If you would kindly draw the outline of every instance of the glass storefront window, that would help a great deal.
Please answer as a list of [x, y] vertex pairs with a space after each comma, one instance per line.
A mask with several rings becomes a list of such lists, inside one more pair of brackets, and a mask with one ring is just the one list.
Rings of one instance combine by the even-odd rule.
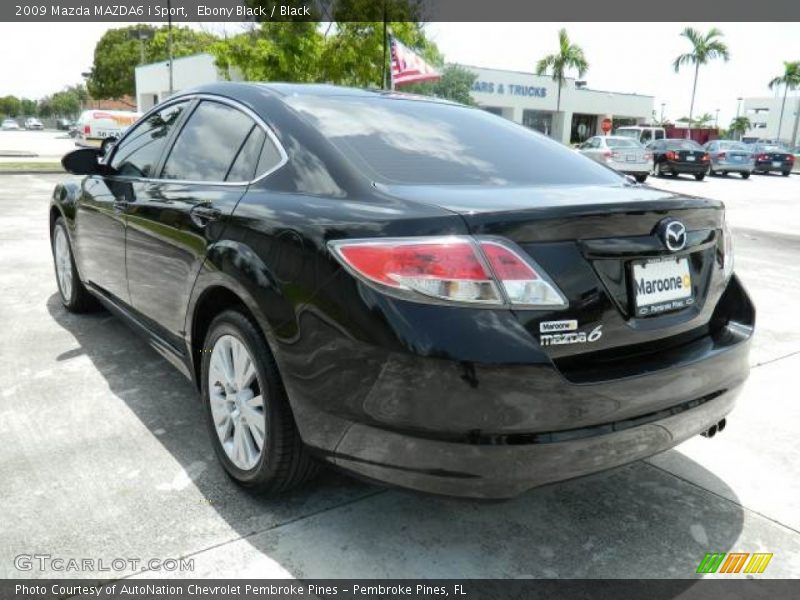
[[525, 109], [523, 112], [523, 125], [549, 136], [552, 131], [552, 121], [553, 113], [544, 111]]
[[583, 114], [575, 113], [572, 118], [570, 139], [570, 143], [581, 143], [590, 137], [596, 134], [597, 130], [597, 115]]

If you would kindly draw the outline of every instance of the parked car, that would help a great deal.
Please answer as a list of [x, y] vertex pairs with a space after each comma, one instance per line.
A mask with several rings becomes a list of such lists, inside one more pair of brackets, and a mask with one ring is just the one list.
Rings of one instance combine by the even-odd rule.
[[142, 117], [101, 160], [99, 148], [76, 149], [61, 161], [73, 177], [56, 186], [49, 209], [57, 288], [64, 307], [77, 313], [100, 302], [140, 333], [197, 385], [216, 455], [233, 480], [262, 492], [282, 491], [310, 477], [318, 459], [366, 477], [431, 492], [478, 497], [508, 497], [540, 484], [588, 474], [657, 454], [700, 432], [711, 436], [722, 429], [747, 373], [755, 310], [733, 271], [732, 241], [721, 202], [640, 186], [542, 135], [477, 109], [435, 99], [321, 85], [218, 83], [177, 94]]
[[25, 130], [43, 130], [44, 127], [41, 121], [34, 117], [30, 117], [25, 120], [24, 125]]
[[752, 150], [755, 158], [754, 167], [754, 172], [763, 174], [774, 171], [779, 172], [784, 176], [789, 176], [794, 166], [795, 159], [794, 154], [785, 149], [783, 146], [758, 143], [753, 145]]
[[653, 152], [653, 173], [657, 178], [668, 174], [675, 177], [683, 173], [691, 174], [699, 181], [703, 180], [709, 168], [709, 156], [699, 144], [691, 140], [681, 139], [666, 139], [653, 142], [646, 147]]
[[131, 125], [140, 117], [140, 113], [129, 111], [107, 110], [88, 110], [81, 113], [77, 123], [76, 145], [83, 147], [101, 147], [104, 151], [124, 134]]
[[69, 119], [65, 118], [59, 118], [56, 122], [56, 129], [64, 131], [69, 131], [74, 124], [74, 122]]
[[737, 173], [744, 179], [749, 178], [754, 168], [754, 157], [750, 148], [744, 144], [729, 140], [717, 140], [706, 143], [704, 147], [710, 158], [707, 174], [712, 176], [718, 174], [727, 175], [732, 172]]
[[581, 145], [578, 150], [582, 154], [596, 161], [606, 165], [622, 173], [633, 176], [640, 183], [645, 182], [652, 168], [652, 153], [647, 150], [637, 141], [628, 137], [618, 136], [594, 136]]
[[20, 130], [20, 127], [16, 120], [11, 118], [7, 118], [2, 121], [2, 125], [0, 125], [0, 128], [5, 131], [14, 130]]
[[617, 128], [614, 132], [614, 136], [620, 136], [634, 139], [640, 143], [646, 145], [653, 141], [667, 138], [664, 127], [646, 126], [624, 126]]

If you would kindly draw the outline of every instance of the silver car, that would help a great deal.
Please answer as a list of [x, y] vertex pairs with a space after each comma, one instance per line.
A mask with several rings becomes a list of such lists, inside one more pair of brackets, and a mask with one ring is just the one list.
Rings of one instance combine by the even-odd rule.
[[710, 158], [708, 174], [713, 175], [719, 174], [726, 175], [732, 172], [738, 173], [743, 179], [747, 179], [754, 170], [754, 156], [751, 147], [736, 141], [726, 140], [714, 140], [706, 143], [704, 147]]
[[606, 165], [622, 173], [633, 176], [638, 182], [643, 183], [647, 178], [652, 168], [652, 153], [647, 150], [637, 141], [628, 137], [620, 136], [595, 136], [589, 139], [578, 148], [579, 152], [596, 161]]

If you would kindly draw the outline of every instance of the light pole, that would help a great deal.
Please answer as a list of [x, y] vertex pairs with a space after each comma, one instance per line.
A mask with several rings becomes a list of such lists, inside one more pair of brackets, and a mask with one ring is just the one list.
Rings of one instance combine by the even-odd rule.
[[718, 120], [720, 109], [718, 108], [716, 109], [715, 110], [715, 129], [718, 129]]
[[[740, 115], [741, 103], [743, 99], [742, 97], [737, 97], [737, 106], [736, 117], [738, 121], [738, 119]], [[737, 127], [737, 141], [741, 140], [742, 133]]]
[[663, 128], [664, 120], [665, 104], [663, 101], [661, 104], [660, 124]]

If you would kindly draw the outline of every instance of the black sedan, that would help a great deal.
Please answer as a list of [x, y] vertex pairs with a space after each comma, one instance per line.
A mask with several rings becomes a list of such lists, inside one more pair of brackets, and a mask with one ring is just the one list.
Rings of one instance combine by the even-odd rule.
[[782, 146], [769, 144], [763, 144], [757, 143], [752, 146], [752, 151], [755, 160], [754, 169], [754, 173], [760, 173], [779, 172], [784, 176], [789, 176], [793, 168], [795, 159], [794, 155]]
[[49, 213], [58, 290], [68, 311], [88, 310], [100, 303], [125, 320], [195, 383], [202, 400], [214, 449], [233, 480], [262, 492], [282, 491], [310, 477], [323, 461], [365, 477], [430, 492], [481, 497], [508, 497], [537, 485], [587, 474], [651, 456], [697, 434], [719, 432], [746, 377], [755, 310], [733, 271], [732, 246], [721, 203], [643, 187], [539, 134], [478, 109], [402, 94], [311, 85], [214, 84], [174, 96], [142, 117], [100, 161], [100, 149], [79, 149], [62, 159], [67, 171], [86, 177], [56, 186]]
[[662, 139], [650, 143], [647, 147], [653, 154], [653, 174], [657, 177], [668, 175], [675, 177], [682, 173], [691, 174], [699, 181], [703, 180], [709, 169], [710, 159], [709, 154], [696, 141], [684, 139]]

